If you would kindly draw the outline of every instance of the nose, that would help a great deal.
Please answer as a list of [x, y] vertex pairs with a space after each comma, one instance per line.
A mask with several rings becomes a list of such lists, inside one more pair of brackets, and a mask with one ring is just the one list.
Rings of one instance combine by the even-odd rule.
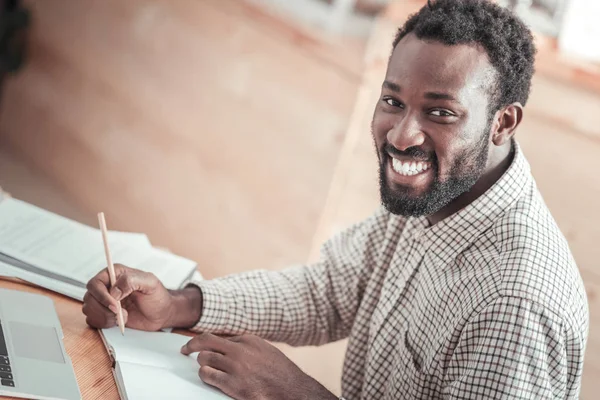
[[416, 115], [412, 112], [409, 112], [399, 117], [398, 121], [393, 125], [392, 129], [387, 133], [387, 141], [400, 151], [404, 151], [411, 147], [424, 145], [425, 139], [425, 135], [418, 120]]

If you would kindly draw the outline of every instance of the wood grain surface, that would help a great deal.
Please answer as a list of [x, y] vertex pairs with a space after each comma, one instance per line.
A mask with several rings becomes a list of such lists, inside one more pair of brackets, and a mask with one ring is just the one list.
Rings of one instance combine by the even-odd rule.
[[111, 368], [112, 362], [103, 344], [98, 331], [89, 327], [85, 322], [85, 317], [81, 311], [81, 303], [74, 300], [47, 290], [35, 287], [15, 279], [4, 278], [0, 280], [0, 288], [16, 290], [45, 295], [52, 298], [63, 329], [65, 348], [73, 364], [77, 380], [83, 399], [92, 399], [115, 400], [119, 398]]

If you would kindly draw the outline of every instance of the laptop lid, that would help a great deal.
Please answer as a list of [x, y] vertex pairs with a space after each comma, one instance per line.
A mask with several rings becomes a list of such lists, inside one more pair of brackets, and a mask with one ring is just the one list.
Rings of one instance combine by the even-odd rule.
[[30, 398], [72, 400], [81, 398], [70, 359], [66, 353], [62, 339], [63, 333], [52, 300], [44, 296], [0, 288], [0, 395]]

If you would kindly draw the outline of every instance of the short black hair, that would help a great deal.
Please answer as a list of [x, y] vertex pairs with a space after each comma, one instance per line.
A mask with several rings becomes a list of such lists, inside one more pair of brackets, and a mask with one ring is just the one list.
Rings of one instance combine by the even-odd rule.
[[479, 44], [487, 53], [490, 62], [497, 72], [496, 82], [494, 89], [495, 95], [491, 102], [492, 112], [515, 102], [526, 104], [530, 91], [536, 51], [531, 30], [513, 12], [487, 0], [429, 0], [427, 5], [415, 14], [411, 15], [404, 25], [399, 30], [393, 43], [393, 49], [408, 33], [413, 33], [420, 39], [437, 41], [446, 45], [469, 44]]

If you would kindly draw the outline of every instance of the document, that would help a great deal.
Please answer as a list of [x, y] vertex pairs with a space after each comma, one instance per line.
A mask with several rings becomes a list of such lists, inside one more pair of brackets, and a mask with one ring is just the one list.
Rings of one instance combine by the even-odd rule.
[[38, 286], [43, 287], [71, 298], [82, 301], [86, 291], [84, 287], [77, 286], [58, 280], [23, 269], [14, 266], [0, 261], [0, 276], [20, 279]]
[[[84, 289], [87, 282], [106, 266], [102, 237], [99, 230], [79, 223], [13, 198], [5, 198], [0, 203], [0, 261], [22, 271], [20, 275], [26, 276], [39, 275], [36, 281], [45, 283], [60, 281], [75, 288]], [[155, 274], [168, 289], [178, 289], [195, 271], [196, 263], [163, 250], [153, 248], [145, 235], [119, 232], [109, 232], [108, 239], [114, 263], [119, 263]], [[41, 285], [52, 290], [56, 288]]]

